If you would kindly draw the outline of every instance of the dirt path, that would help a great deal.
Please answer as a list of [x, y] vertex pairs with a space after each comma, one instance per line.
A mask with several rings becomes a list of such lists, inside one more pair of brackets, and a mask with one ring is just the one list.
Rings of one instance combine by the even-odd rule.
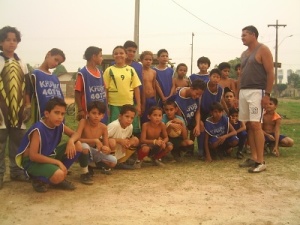
[[7, 178], [3, 188], [0, 192], [1, 203], [0, 208], [0, 224], [6, 225], [11, 224], [112, 224], [193, 224], [229, 224], [278, 225], [287, 224], [298, 225], [300, 221], [300, 170], [297, 159], [283, 157], [279, 158], [267, 157], [268, 170], [260, 174], [249, 174], [245, 169], [237, 168], [237, 159], [228, 159], [208, 164], [192, 159], [187, 159], [182, 163], [168, 163], [165, 168], [147, 166], [139, 170], [129, 171], [115, 170], [111, 176], [103, 175], [97, 170], [94, 178], [95, 182], [91, 187], [79, 183], [79, 172], [77, 163], [71, 169], [72, 173], [69, 178], [78, 188], [72, 192], [50, 189], [46, 194], [35, 193], [30, 184], [12, 182]]

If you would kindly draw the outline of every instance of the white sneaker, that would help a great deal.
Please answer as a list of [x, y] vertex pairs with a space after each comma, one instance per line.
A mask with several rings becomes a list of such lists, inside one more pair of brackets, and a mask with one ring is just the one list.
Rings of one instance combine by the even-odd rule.
[[261, 163], [255, 163], [255, 166], [248, 169], [248, 172], [251, 173], [258, 173], [263, 171], [266, 170], [266, 166], [265, 162]]
[[141, 160], [142, 161], [138, 160], [133, 164], [133, 167], [136, 169], [140, 169], [142, 165], [143, 161]]

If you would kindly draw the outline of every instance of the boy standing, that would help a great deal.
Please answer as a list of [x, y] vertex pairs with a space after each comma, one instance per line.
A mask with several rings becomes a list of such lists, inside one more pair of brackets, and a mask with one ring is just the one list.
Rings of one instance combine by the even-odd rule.
[[281, 117], [276, 111], [277, 106], [279, 101], [275, 98], [270, 98], [270, 102], [269, 103], [265, 108], [265, 113], [263, 117], [263, 122], [262, 127], [265, 137], [265, 141], [270, 147], [272, 152], [275, 156], [279, 156], [280, 155], [279, 150], [279, 146], [282, 147], [292, 147], [294, 143], [293, 139], [290, 138], [280, 134]]
[[234, 79], [230, 78], [229, 79], [230, 69], [230, 64], [226, 62], [223, 62], [219, 64], [218, 69], [220, 70], [221, 74], [221, 78], [219, 84], [223, 89], [226, 87], [227, 87], [235, 93], [236, 93], [236, 83]]
[[[209, 77], [209, 81], [206, 83], [207, 87], [204, 91], [201, 97], [200, 104], [201, 119], [203, 123], [204, 123], [209, 116], [210, 114], [210, 106], [215, 102], [222, 102], [225, 106], [225, 103], [223, 99], [223, 88], [219, 85], [220, 77], [221, 79], [221, 74], [219, 70], [217, 69], [212, 69], [210, 72]], [[204, 155], [204, 139], [205, 133], [203, 132], [197, 137], [198, 147], [199, 159], [203, 159]]]
[[[106, 91], [102, 74], [100, 70], [99, 70], [97, 66], [101, 65], [103, 59], [102, 56], [102, 49], [94, 46], [89, 46], [84, 53], [84, 57], [87, 61], [86, 66], [81, 69], [78, 73], [75, 86], [75, 101], [78, 108], [78, 112], [77, 119], [80, 120], [87, 117], [87, 103], [94, 101], [100, 101], [104, 103], [107, 108]], [[107, 124], [108, 121], [108, 117], [106, 113], [100, 122]]]
[[[127, 56], [126, 61], [125, 59], [126, 64], [132, 67], [133, 67], [136, 72], [141, 83], [141, 84], [139, 87], [140, 92], [140, 96], [142, 96], [143, 90], [143, 78], [142, 65], [139, 63], [135, 61], [135, 59], [138, 47], [136, 43], [132, 41], [129, 40], [125, 42], [123, 46], [124, 46]], [[141, 112], [138, 112], [135, 117], [133, 123], [133, 133], [137, 135], [140, 135], [141, 130], [140, 117]], [[137, 103], [136, 99], [134, 97], [134, 105], [138, 104]]]
[[173, 73], [174, 73], [173, 69], [167, 66], [169, 59], [168, 51], [165, 49], [160, 49], [157, 54], [158, 63], [160, 63], [153, 69], [155, 70], [157, 75], [156, 77], [158, 84], [158, 86], [157, 91], [160, 98], [158, 101], [158, 105], [160, 106], [164, 105], [162, 103], [171, 96], [175, 93], [175, 84], [173, 78]]
[[209, 68], [211, 63], [209, 59], [209, 58], [202, 56], [197, 61], [197, 65], [200, 71], [196, 74], [191, 74], [189, 77], [190, 83], [198, 79], [200, 79], [206, 83], [208, 82], [209, 78], [208, 68]]
[[153, 60], [153, 53], [149, 51], [145, 51], [140, 55], [140, 59], [142, 63], [143, 67], [142, 74], [143, 72], [142, 80], [143, 86], [143, 90], [141, 98], [142, 105], [142, 109], [141, 124], [148, 121], [148, 111], [151, 107], [156, 105], [156, 88], [157, 84], [156, 79], [156, 71], [151, 68], [151, 67]]
[[216, 102], [210, 106], [211, 117], [207, 118], [204, 125], [206, 133], [205, 134], [205, 142], [206, 162], [211, 162], [212, 160], [210, 150], [214, 151], [221, 158], [226, 155], [231, 153], [231, 148], [236, 146], [238, 143], [238, 139], [236, 135], [237, 134], [234, 128], [229, 122], [229, 118], [223, 115], [223, 108], [220, 103]]
[[128, 105], [123, 105], [120, 109], [120, 113], [118, 119], [108, 124], [108, 135], [111, 148], [112, 152], [114, 152], [117, 159], [117, 163], [116, 168], [119, 169], [123, 169], [127, 170], [134, 169], [134, 167], [130, 165], [124, 164], [135, 151], [139, 144], [139, 139], [133, 135], [133, 127], [132, 123], [136, 114], [136, 110], [134, 106], [126, 104]]
[[19, 58], [15, 52], [19, 42], [21, 41], [21, 34], [15, 27], [5, 26], [0, 31], [0, 84], [1, 88], [0, 93], [0, 190], [3, 186], [3, 179], [6, 168], [5, 165], [5, 152], [7, 140], [9, 139], [8, 143], [10, 167], [10, 176], [11, 180], [22, 181], [26, 181], [27, 178], [22, 170], [15, 164], [15, 158], [20, 142], [26, 131], [25, 123], [30, 120], [31, 114], [31, 85], [26, 64]]
[[[35, 191], [40, 192], [47, 192], [49, 183], [55, 187], [67, 190], [74, 190], [75, 186], [70, 182], [66, 180], [67, 172], [68, 169], [78, 157], [82, 151], [80, 142], [78, 142], [80, 135], [63, 124], [64, 116], [66, 112], [66, 103], [61, 98], [54, 97], [48, 101], [45, 108], [44, 117], [36, 123], [27, 131], [22, 140], [16, 158], [16, 162], [19, 167], [25, 170], [25, 171], [32, 179], [32, 184]], [[56, 149], [57, 145], [60, 143], [63, 133], [70, 137], [65, 149]]]
[[[105, 114], [106, 110], [106, 105], [102, 102], [98, 101], [94, 101], [87, 104], [87, 119], [81, 119], [78, 126], [77, 131], [80, 136], [81, 136], [80, 140], [82, 143], [82, 149], [87, 150], [90, 154], [91, 161], [95, 163], [97, 167], [101, 169], [104, 174], [110, 174], [110, 168], [114, 167], [117, 162], [116, 158], [112, 155], [110, 155], [111, 151], [109, 145], [107, 127], [104, 123], [100, 122], [103, 118]], [[92, 176], [89, 172], [88, 164], [89, 160], [88, 155], [82, 154], [79, 158], [79, 162], [81, 167], [82, 173], [80, 177], [81, 182], [88, 185], [93, 184]], [[91, 173], [93, 173], [92, 170], [91, 168]]]

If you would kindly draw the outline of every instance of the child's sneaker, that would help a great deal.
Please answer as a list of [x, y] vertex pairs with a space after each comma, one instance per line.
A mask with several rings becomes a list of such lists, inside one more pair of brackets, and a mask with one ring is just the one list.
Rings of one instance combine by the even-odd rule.
[[56, 184], [53, 185], [54, 188], [65, 190], [75, 190], [76, 188], [73, 183], [72, 183], [69, 181], [65, 180], [60, 183]]
[[135, 169], [140, 169], [142, 166], [143, 161], [141, 160], [136, 160], [133, 166]]
[[243, 155], [242, 151], [237, 151], [236, 155], [237, 159], [243, 159], [244, 156]]
[[90, 173], [88, 172], [89, 173], [82, 174], [80, 175], [80, 179], [81, 183], [88, 185], [92, 185], [94, 182], [91, 177]]
[[160, 161], [162, 160], [160, 159], [154, 159], [152, 160], [153, 164], [153, 165], [163, 167], [166, 165]]
[[36, 192], [43, 193], [48, 191], [48, 184], [40, 180], [36, 179], [32, 179], [32, 185], [34, 189]]
[[112, 172], [111, 168], [106, 168], [102, 167], [101, 172], [103, 174], [108, 175], [112, 175]]
[[267, 169], [266, 168], [265, 162], [261, 163], [255, 163], [255, 165], [247, 170], [249, 171], [247, 172], [252, 173], [258, 173], [263, 171]]
[[239, 164], [239, 167], [250, 167], [255, 166], [255, 161], [249, 158], [247, 159], [243, 162]]

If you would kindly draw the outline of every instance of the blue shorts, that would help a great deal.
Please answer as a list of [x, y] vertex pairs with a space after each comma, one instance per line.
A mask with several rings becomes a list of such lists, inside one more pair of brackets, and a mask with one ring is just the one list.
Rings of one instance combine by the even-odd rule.
[[[270, 140], [265, 134], [265, 142], [269, 143], [276, 142], [271, 140]], [[280, 134], [279, 137], [279, 142], [283, 141], [281, 140], [284, 139], [286, 136]], [[270, 133], [270, 136], [271, 134], [274, 138], [275, 137], [275, 133]]]

